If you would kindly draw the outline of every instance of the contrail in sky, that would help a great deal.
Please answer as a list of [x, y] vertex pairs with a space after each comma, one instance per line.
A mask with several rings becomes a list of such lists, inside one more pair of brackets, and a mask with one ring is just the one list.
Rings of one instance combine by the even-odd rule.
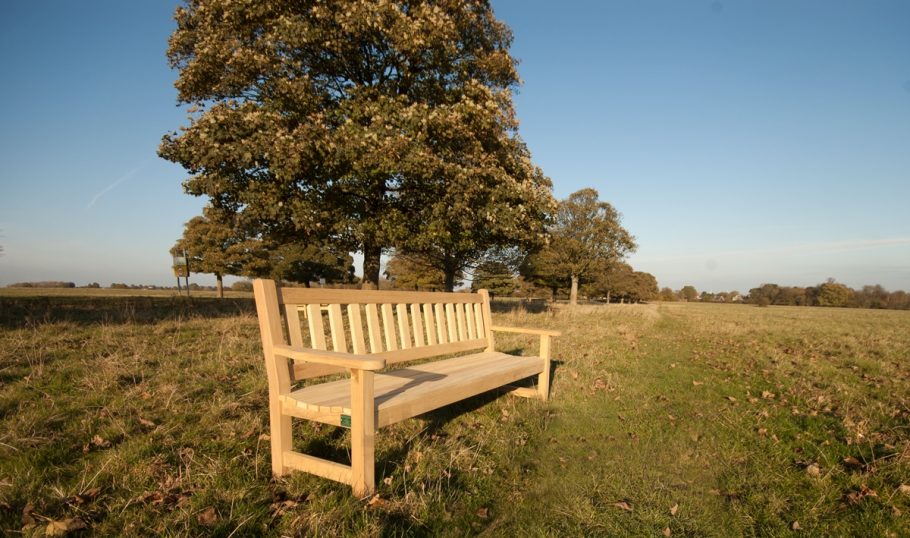
[[134, 175], [142, 168], [144, 167], [148, 160], [142, 162], [136, 167], [119, 178], [102, 190], [95, 194], [87, 206], [87, 209], [92, 208], [97, 201], [104, 195], [125, 181], [129, 179]]

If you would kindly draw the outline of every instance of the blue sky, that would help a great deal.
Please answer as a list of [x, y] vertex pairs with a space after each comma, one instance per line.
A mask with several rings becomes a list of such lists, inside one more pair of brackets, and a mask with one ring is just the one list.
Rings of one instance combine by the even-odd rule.
[[[654, 273], [661, 286], [695, 285], [699, 290], [746, 290], [763, 282], [810, 286], [831, 276], [854, 287], [877, 282], [890, 289], [910, 289], [910, 3], [810, 1], [721, 2], [643, 1], [559, 2], [493, 0], [497, 16], [512, 27], [523, 85], [514, 98], [522, 132], [536, 161], [552, 179], [559, 198], [591, 185], [623, 213], [625, 225], [641, 245], [630, 261], [638, 269]], [[0, 286], [22, 280], [57, 280], [170, 284], [169, 250], [186, 220], [199, 213], [204, 201], [181, 194], [182, 169], [155, 157], [161, 135], [185, 123], [164, 54], [174, 2], [36, 2], [6, 1], [0, 24], [0, 88], [0, 246]]]

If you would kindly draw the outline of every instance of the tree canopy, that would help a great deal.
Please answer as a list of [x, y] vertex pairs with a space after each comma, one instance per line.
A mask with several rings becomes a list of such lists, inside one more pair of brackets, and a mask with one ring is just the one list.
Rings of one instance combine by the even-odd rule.
[[387, 261], [384, 274], [392, 283], [393, 287], [402, 289], [425, 290], [437, 291], [445, 289], [445, 277], [444, 273], [427, 262], [412, 256], [408, 256], [397, 252]]
[[517, 289], [518, 283], [515, 275], [513, 271], [505, 262], [495, 260], [486, 260], [480, 263], [474, 272], [471, 288], [475, 292], [480, 289], [487, 289], [494, 296], [506, 296], [510, 295]]
[[184, 233], [171, 250], [172, 254], [185, 252], [191, 271], [215, 274], [217, 282], [218, 297], [223, 297], [223, 275], [241, 275], [244, 260], [241, 251], [235, 247], [244, 241], [230, 222], [212, 208], [206, 207], [203, 211], [203, 215], [195, 217], [185, 224]]
[[209, 197], [215, 207], [237, 213], [243, 223], [268, 241], [310, 244], [329, 240], [338, 247], [364, 252], [364, 281], [377, 286], [381, 251], [395, 247], [423, 255], [445, 272], [447, 288], [462, 265], [492, 245], [541, 239], [543, 218], [552, 204], [549, 180], [531, 163], [527, 148], [518, 136], [510, 91], [519, 82], [514, 60], [508, 52], [512, 37], [485, 0], [408, 1], [338, 0], [316, 3], [281, 0], [262, 3], [227, 0], [192, 0], [176, 11], [177, 28], [169, 40], [168, 58], [178, 72], [178, 100], [193, 105], [188, 127], [164, 136], [159, 154], [182, 165], [191, 175], [183, 184], [189, 194]]
[[548, 245], [533, 256], [525, 266], [530, 267], [546, 281], [568, 280], [570, 287], [570, 304], [576, 304], [579, 283], [609, 269], [610, 264], [622, 259], [636, 248], [634, 237], [621, 226], [621, 215], [610, 203], [600, 201], [598, 192], [590, 187], [577, 191], [559, 203], [555, 221], [550, 229], [550, 237]]

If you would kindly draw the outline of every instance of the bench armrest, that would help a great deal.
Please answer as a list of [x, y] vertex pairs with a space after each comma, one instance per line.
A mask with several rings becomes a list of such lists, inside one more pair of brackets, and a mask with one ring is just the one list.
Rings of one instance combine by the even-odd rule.
[[331, 351], [310, 349], [294, 346], [276, 345], [272, 348], [276, 354], [297, 361], [303, 361], [362, 370], [379, 370], [385, 367], [385, 360], [364, 355]]
[[507, 332], [523, 334], [527, 334], [557, 337], [562, 335], [561, 331], [550, 330], [546, 329], [541, 329], [518, 327], [491, 326], [490, 329], [497, 332]]

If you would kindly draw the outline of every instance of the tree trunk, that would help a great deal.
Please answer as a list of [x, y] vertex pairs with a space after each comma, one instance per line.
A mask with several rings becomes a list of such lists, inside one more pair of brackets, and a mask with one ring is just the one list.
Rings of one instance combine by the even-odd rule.
[[221, 274], [220, 273], [216, 273], [216, 278], [217, 286], [216, 284], [217, 289], [217, 293], [219, 298], [223, 298], [224, 297], [223, 288], [223, 278]]
[[570, 301], [570, 305], [573, 306], [577, 305], [578, 285], [578, 275], [572, 275], [571, 278]]
[[608, 289], [607, 296], [607, 301], [606, 301], [608, 305], [609, 305], [611, 298], [611, 293]]
[[379, 289], [380, 266], [382, 247], [370, 244], [364, 244], [363, 251], [364, 256], [363, 267], [363, 279], [361, 289], [370, 289], [375, 290]]
[[555, 286], [551, 286], [551, 296], [550, 301], [554, 303], [556, 302], [557, 297], [558, 287], [554, 285]]
[[455, 270], [446, 270], [444, 273], [444, 281], [445, 291], [450, 292], [454, 291], [455, 274]]

